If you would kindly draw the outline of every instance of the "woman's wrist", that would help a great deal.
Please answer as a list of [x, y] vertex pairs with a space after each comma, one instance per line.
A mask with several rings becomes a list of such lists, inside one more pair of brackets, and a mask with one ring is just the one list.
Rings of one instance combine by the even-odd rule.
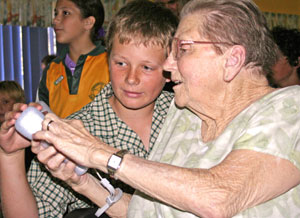
[[108, 151], [101, 149], [97, 149], [91, 154], [90, 163], [92, 166], [92, 168], [96, 168], [105, 173], [107, 173], [107, 163], [110, 157], [113, 153], [113, 152]]

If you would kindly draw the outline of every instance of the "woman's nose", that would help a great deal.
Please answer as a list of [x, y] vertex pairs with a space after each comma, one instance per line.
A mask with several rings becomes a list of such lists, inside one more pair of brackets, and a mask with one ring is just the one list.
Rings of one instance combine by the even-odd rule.
[[163, 70], [166, 71], [172, 72], [176, 70], [177, 70], [177, 61], [175, 60], [174, 59], [172, 52], [168, 54], [168, 56], [163, 65]]

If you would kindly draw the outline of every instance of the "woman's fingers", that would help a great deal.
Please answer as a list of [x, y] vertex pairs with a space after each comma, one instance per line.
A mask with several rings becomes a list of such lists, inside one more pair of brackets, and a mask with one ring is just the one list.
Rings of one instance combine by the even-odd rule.
[[75, 173], [75, 163], [69, 160], [63, 155], [57, 152], [55, 148], [53, 147], [48, 147], [50, 148], [43, 149], [38, 153], [38, 157], [39, 161], [43, 163], [49, 172], [54, 176], [66, 182], [70, 185], [78, 185], [80, 181], [80, 177]]

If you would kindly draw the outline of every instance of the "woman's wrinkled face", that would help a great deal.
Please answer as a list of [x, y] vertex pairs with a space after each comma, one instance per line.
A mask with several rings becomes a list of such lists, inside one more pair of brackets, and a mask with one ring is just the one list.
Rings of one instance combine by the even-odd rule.
[[[178, 106], [192, 108], [199, 107], [204, 107], [209, 104], [215, 102], [217, 94], [222, 90], [222, 85], [224, 82], [222, 76], [222, 56], [218, 55], [211, 44], [206, 44], [196, 43], [188, 46], [184, 45], [178, 47], [179, 43], [176, 44], [177, 48], [173, 44], [171, 53], [165, 63], [164, 70], [171, 71], [171, 79], [176, 84], [173, 88], [175, 95], [175, 101]], [[181, 20], [175, 36], [178, 40], [211, 41], [200, 36], [198, 29], [199, 25], [199, 16], [193, 15], [188, 15]], [[177, 58], [174, 56], [177, 50]]]

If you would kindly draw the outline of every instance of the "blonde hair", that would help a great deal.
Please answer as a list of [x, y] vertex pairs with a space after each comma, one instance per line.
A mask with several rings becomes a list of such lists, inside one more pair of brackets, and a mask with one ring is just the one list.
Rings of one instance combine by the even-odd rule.
[[153, 45], [158, 45], [166, 49], [166, 56], [167, 54], [167, 49], [171, 44], [172, 39], [175, 32], [178, 24], [178, 20], [177, 16], [172, 13], [172, 11], [158, 3], [151, 2], [147, 0], [136, 0], [128, 3], [123, 7], [119, 11], [112, 20], [108, 28], [106, 38], [106, 42], [108, 53], [111, 51], [113, 43], [114, 37], [118, 36], [120, 44], [130, 43], [133, 38], [136, 40], [138, 37], [140, 43], [146, 46]]

